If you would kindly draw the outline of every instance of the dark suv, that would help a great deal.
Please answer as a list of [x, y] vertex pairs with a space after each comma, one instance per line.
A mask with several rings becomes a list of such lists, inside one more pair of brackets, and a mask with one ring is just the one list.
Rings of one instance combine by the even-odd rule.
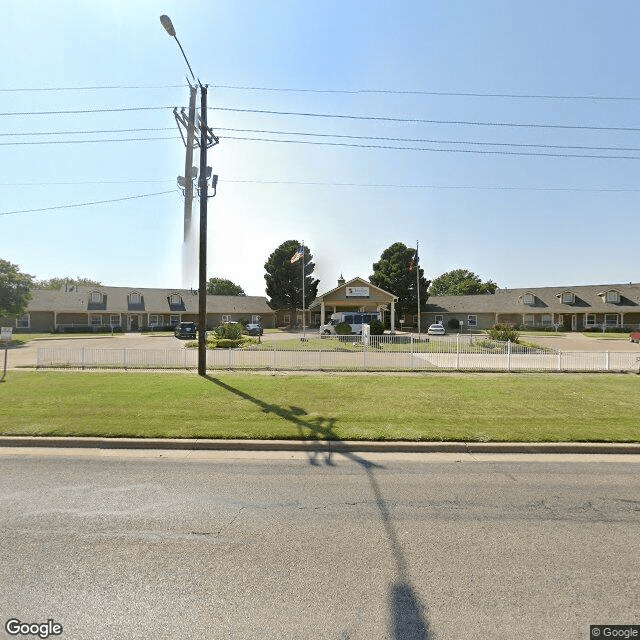
[[180, 338], [195, 338], [197, 333], [197, 325], [193, 322], [180, 322], [175, 328], [174, 333], [175, 337]]

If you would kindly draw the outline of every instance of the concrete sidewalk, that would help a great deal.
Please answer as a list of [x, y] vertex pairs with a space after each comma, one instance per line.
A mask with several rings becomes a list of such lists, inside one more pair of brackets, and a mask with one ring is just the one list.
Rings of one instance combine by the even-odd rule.
[[631, 454], [640, 455], [640, 443], [583, 443], [579, 442], [555, 443], [468, 442], [340, 441], [294, 440], [182, 439], [68, 437], [0, 436], [0, 447], [32, 447], [98, 449], [124, 449], [218, 451], [245, 451], [336, 452], [452, 453], [563, 454]]

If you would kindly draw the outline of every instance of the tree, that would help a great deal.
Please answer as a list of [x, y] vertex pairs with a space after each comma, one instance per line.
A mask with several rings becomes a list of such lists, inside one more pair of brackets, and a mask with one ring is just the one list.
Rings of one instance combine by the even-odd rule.
[[419, 266], [415, 264], [416, 250], [408, 247], [402, 243], [398, 242], [390, 246], [383, 252], [379, 261], [373, 264], [373, 273], [369, 279], [371, 283], [393, 294], [399, 298], [396, 304], [396, 315], [401, 316], [405, 313], [417, 313], [417, 301], [418, 295], [417, 287], [416, 266], [419, 270], [420, 292], [420, 301], [421, 311], [425, 310], [428, 297], [428, 289], [430, 282], [424, 278], [424, 272]]
[[[296, 240], [289, 240], [282, 243], [269, 257], [264, 266], [265, 270], [266, 290], [267, 295], [270, 299], [270, 306], [274, 309], [288, 309], [293, 310], [303, 308], [302, 293], [302, 257], [292, 264], [291, 259], [297, 254], [301, 244]], [[319, 280], [312, 277], [315, 265], [312, 261], [312, 255], [306, 246], [304, 252], [305, 301], [304, 308], [308, 308], [309, 304], [316, 298]]]
[[33, 286], [33, 276], [21, 272], [18, 266], [0, 258], [0, 317], [11, 318], [18, 317], [23, 315], [31, 298], [30, 290]]
[[208, 294], [213, 295], [242, 296], [246, 295], [242, 287], [227, 279], [214, 277], [209, 279], [206, 289]]
[[429, 290], [430, 295], [464, 295], [487, 294], [493, 294], [497, 288], [497, 284], [490, 280], [484, 282], [474, 273], [467, 270], [458, 269], [443, 274], [433, 281]]
[[86, 278], [77, 277], [76, 278], [68, 277], [55, 277], [47, 280], [35, 281], [35, 287], [39, 289], [56, 290], [61, 290], [65, 285], [86, 286], [102, 286], [102, 283]]

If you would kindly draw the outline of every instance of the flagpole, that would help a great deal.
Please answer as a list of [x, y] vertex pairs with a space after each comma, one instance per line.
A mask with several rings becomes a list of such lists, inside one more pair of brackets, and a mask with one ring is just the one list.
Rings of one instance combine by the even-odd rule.
[[306, 330], [305, 307], [305, 245], [303, 240], [302, 245], [302, 300], [303, 322], [303, 338], [306, 338]]
[[416, 266], [417, 288], [417, 300], [418, 322], [418, 339], [420, 340], [421, 329], [420, 310], [420, 291], [419, 260], [418, 245], [418, 241], [416, 241]]

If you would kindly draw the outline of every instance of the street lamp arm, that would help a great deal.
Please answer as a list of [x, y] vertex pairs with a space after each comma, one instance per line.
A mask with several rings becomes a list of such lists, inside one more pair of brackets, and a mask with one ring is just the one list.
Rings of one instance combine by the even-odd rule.
[[161, 15], [160, 20], [162, 25], [168, 34], [175, 39], [180, 49], [191, 74], [195, 82], [199, 83], [194, 74], [192, 70], [183, 48], [178, 39], [174, 28], [170, 18], [166, 15]]

